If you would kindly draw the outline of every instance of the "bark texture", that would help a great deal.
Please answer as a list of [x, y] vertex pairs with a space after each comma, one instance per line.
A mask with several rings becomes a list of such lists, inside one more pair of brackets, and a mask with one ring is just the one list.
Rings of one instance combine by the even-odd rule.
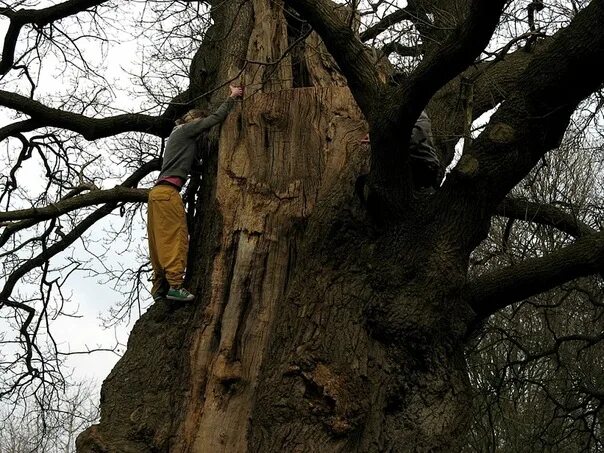
[[[141, 442], [136, 438], [150, 435], [156, 448], [172, 451], [247, 451], [249, 422], [261, 364], [264, 359], [278, 304], [282, 303], [299, 254], [300, 242], [307, 220], [319, 199], [324, 199], [343, 184], [352, 194], [356, 176], [366, 164], [368, 156], [359, 141], [367, 131], [362, 118], [346, 87], [322, 88], [309, 87], [257, 94], [231, 115], [223, 127], [214, 186], [204, 187], [216, 196], [202, 211], [206, 228], [197, 244], [197, 256], [207, 257], [199, 267], [192, 269], [192, 286], [198, 296], [194, 305], [181, 307], [160, 303], [153, 306], [143, 317], [131, 335], [127, 353], [106, 381], [103, 392], [103, 421], [94, 431], [105, 438], [111, 451], [146, 451], [150, 437]], [[176, 435], [168, 441], [168, 432], [175, 427]], [[112, 440], [123, 436], [124, 442], [113, 445]], [[146, 409], [149, 405], [156, 409], [152, 414]]]
[[[130, 337], [127, 352], [103, 385], [101, 423], [82, 434], [78, 440], [79, 451], [196, 451], [248, 451], [250, 424], [261, 364], [265, 357], [278, 306], [284, 302], [286, 290], [294, 272], [306, 224], [317, 203], [343, 185], [352, 196], [356, 177], [367, 165], [368, 149], [359, 142], [368, 129], [335, 64], [314, 33], [296, 43], [304, 31], [294, 19], [285, 17], [281, 8], [268, 1], [243, 2], [233, 28], [245, 33], [230, 33], [222, 45], [232, 44], [246, 58], [213, 59], [211, 44], [193, 62], [191, 96], [207, 89], [208, 79], [223, 80], [238, 74], [249, 95], [224, 123], [218, 146], [204, 163], [204, 174], [191, 241], [191, 268], [187, 279], [197, 296], [195, 304], [181, 307], [158, 302], [140, 319]], [[232, 15], [216, 13], [213, 33], [219, 35]]]
[[[388, 87], [382, 70], [371, 63], [371, 53], [351, 37], [355, 32], [346, 25], [347, 11], [322, 0], [287, 2], [249, 0], [216, 3], [212, 11], [213, 24], [191, 66], [191, 85], [183, 97], [207, 103], [201, 96], [229, 80], [247, 85], [246, 98], [221, 127], [220, 139], [208, 138], [202, 178], [194, 180], [189, 200], [191, 241], [187, 284], [197, 296], [194, 304], [155, 303], [133, 328], [126, 353], [103, 384], [101, 421], [78, 437], [78, 452], [444, 452], [459, 451], [457, 443], [469, 422], [470, 398], [463, 354], [464, 339], [474, 316], [464, 292], [469, 255], [487, 233], [491, 215], [509, 190], [544, 153], [558, 144], [573, 109], [599, 79], [594, 75], [588, 81], [591, 85], [574, 89], [560, 109], [553, 94], [559, 80], [539, 75], [571, 51], [565, 47], [565, 33], [534, 53], [516, 53], [501, 63], [468, 69], [457, 79], [445, 83], [472, 62], [489, 37], [504, 2], [452, 2], [447, 17], [467, 17], [481, 41], [467, 34], [443, 47], [431, 49], [418, 74], [426, 75], [427, 84], [413, 78], [401, 89]], [[506, 103], [434, 197], [412, 194], [405, 145], [422, 99], [444, 84], [428, 108], [438, 132], [460, 137], [470, 120], [505, 99]], [[570, 50], [594, 57], [602, 46], [587, 47], [576, 35], [603, 14], [595, 2], [597, 15], [587, 14], [566, 34], [580, 46]], [[463, 79], [473, 82], [473, 112], [453, 108]], [[329, 48], [339, 51], [337, 66], [316, 34], [310, 34], [300, 12], [321, 31]], [[373, 150], [360, 143], [368, 127], [356, 103], [371, 113]], [[453, 145], [441, 140], [444, 161], [452, 159]], [[556, 69], [572, 76], [578, 69], [569, 64]], [[438, 70], [447, 59], [454, 59], [457, 65]], [[371, 170], [381, 177], [365, 178], [371, 157]], [[374, 216], [376, 198], [386, 208]], [[347, 73], [354, 99], [339, 69]], [[599, 253], [591, 265], [601, 266]]]
[[192, 337], [190, 370], [191, 394], [186, 403], [184, 422], [179, 431], [177, 451], [245, 451], [248, 440], [248, 427], [261, 364], [264, 359], [277, 308], [283, 300], [296, 261], [301, 233], [321, 194], [341, 178], [341, 164], [350, 160], [352, 154], [363, 154], [358, 143], [364, 132], [364, 124], [346, 88], [326, 89], [305, 88], [258, 95], [242, 111], [230, 117], [223, 129], [238, 132], [221, 136], [216, 187], [216, 216], [222, 222], [208, 276], [199, 275], [204, 297], [203, 308], [196, 316]]

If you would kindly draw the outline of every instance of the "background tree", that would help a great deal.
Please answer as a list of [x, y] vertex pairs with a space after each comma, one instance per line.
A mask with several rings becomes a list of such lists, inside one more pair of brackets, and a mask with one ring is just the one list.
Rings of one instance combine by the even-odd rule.
[[[0, 68], [9, 89], [0, 91], [0, 104], [23, 115], [0, 130], [0, 136], [22, 145], [11, 160], [1, 201], [7, 205], [2, 246], [8, 246], [0, 302], [17, 322], [21, 339], [20, 371], [7, 386], [8, 391], [61, 379], [47, 371], [50, 356], [36, 341], [49, 309], [64, 299], [50, 296], [61, 288], [51, 264], [99, 220], [121, 209], [126, 236], [137, 214], [124, 203], [144, 201], [147, 192], [136, 187], [159, 166], [161, 143], [177, 116], [190, 107], [220, 101], [229, 82], [247, 86], [247, 97], [218, 132], [203, 139], [204, 165], [186, 189], [191, 238], [187, 283], [199, 299], [188, 307], [156, 303], [136, 322], [126, 353], [103, 384], [100, 422], [78, 437], [78, 451], [458, 451], [469, 428], [472, 387], [489, 387], [488, 375], [469, 374], [464, 354], [467, 345], [496, 343], [481, 357], [508, 347], [508, 361], [494, 363], [492, 373], [524, 408], [541, 393], [510, 386], [508, 376], [540, 358], [530, 341], [556, 331], [543, 357], [565, 355], [568, 342], [589, 344], [579, 354], [595, 354], [599, 336], [568, 338], [582, 322], [537, 324], [515, 319], [527, 335], [519, 338], [505, 317], [513, 304], [603, 270], [604, 240], [598, 208], [579, 217], [571, 206], [556, 206], [540, 195], [537, 200], [512, 198], [512, 189], [550, 154], [557, 160], [561, 143], [585, 108], [593, 109], [582, 135], [588, 136], [600, 124], [599, 93], [604, 74], [596, 68], [604, 52], [604, 2], [552, 2], [544, 19], [542, 2], [416, 0], [401, 8], [384, 1], [336, 3], [328, 0], [143, 3], [143, 25], [160, 33], [153, 41], [153, 61], [142, 68], [138, 83], [149, 96], [146, 113], [124, 113], [109, 105], [112, 96], [99, 71], [87, 66], [77, 38], [93, 36], [110, 49], [107, 30], [118, 13], [109, 2], [72, 0], [52, 6], [8, 5], [0, 11], [9, 21]], [[472, 267], [472, 254], [488, 234], [494, 216], [526, 220], [570, 234], [573, 239], [532, 241], [531, 253], [508, 253], [480, 268]], [[415, 193], [407, 142], [415, 120], [424, 107], [431, 116], [442, 161], [453, 168], [434, 195]], [[45, 57], [58, 54], [91, 77], [59, 99], [36, 97], [36, 81]], [[47, 184], [32, 208], [18, 203], [17, 169], [35, 153], [45, 163]], [[124, 174], [114, 189], [98, 189], [93, 178], [108, 172], [84, 139], [104, 147], [103, 139], [121, 134], [104, 157], [118, 161]], [[594, 434], [599, 430], [601, 387], [589, 386], [590, 401], [565, 401], [558, 405], [566, 415], [577, 409]], [[134, 282], [129, 300], [115, 315], [126, 316], [139, 291], [144, 266], [121, 278]], [[21, 297], [14, 289], [23, 278], [40, 285], [33, 297]], [[541, 361], [541, 372], [521, 376], [535, 386], [552, 375]], [[474, 121], [488, 111], [495, 111], [476, 137], [471, 136]], [[590, 304], [600, 304], [601, 281], [592, 281]], [[499, 311], [500, 333], [484, 321]], [[371, 135], [371, 147], [359, 144], [367, 130]], [[462, 155], [455, 158], [455, 145], [464, 138]], [[502, 230], [507, 245], [514, 223]], [[482, 441], [479, 422], [470, 430]], [[487, 428], [501, 432], [505, 427], [490, 423]]]
[[[600, 279], [591, 277], [573, 281], [505, 309], [492, 316], [469, 345], [467, 354], [472, 383], [475, 390], [475, 413], [464, 451], [519, 451], [598, 451], [602, 450], [601, 421], [601, 390], [604, 384], [602, 369], [602, 284]], [[514, 191], [514, 196], [526, 200], [525, 209], [542, 200], [570, 209], [574, 219], [586, 225], [601, 217], [602, 210], [601, 187], [602, 161], [600, 150], [587, 139], [569, 131], [555, 156], [549, 156]], [[485, 266], [513, 265], [529, 256], [540, 255], [555, 247], [560, 247], [578, 233], [571, 230], [564, 232], [535, 223], [500, 217], [494, 219], [489, 236], [472, 256], [473, 272], [483, 272]]]
[[80, 382], [74, 385], [70, 385], [61, 396], [53, 401], [52, 407], [44, 407], [42, 411], [39, 404], [35, 401], [35, 397], [22, 400], [17, 407], [3, 406], [0, 416], [0, 453], [30, 453], [34, 452], [57, 453], [70, 453], [75, 452], [75, 437], [86, 427], [98, 420], [99, 412], [95, 399], [93, 390], [95, 386], [90, 382]]

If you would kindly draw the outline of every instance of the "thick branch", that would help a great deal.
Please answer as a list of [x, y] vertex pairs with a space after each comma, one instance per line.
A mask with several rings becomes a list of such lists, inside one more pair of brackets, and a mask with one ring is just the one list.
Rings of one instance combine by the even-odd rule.
[[423, 108], [436, 91], [474, 62], [488, 43], [498, 23], [506, 1], [502, 0], [474, 0], [465, 19], [456, 29], [452, 30], [445, 42], [432, 53], [425, 58], [411, 75], [405, 87], [399, 95], [401, 106], [400, 110], [403, 122], [407, 122], [410, 115], [413, 121], [419, 115], [419, 111]]
[[17, 41], [22, 27], [27, 24], [33, 24], [41, 27], [55, 21], [78, 13], [92, 7], [105, 3], [108, 0], [71, 0], [46, 8], [37, 10], [33, 9], [23, 9], [15, 11], [8, 8], [0, 9], [0, 14], [5, 16], [10, 19], [9, 27], [5, 36], [2, 55], [2, 60], [0, 60], [0, 75], [6, 74], [11, 68], [14, 62], [14, 53]]
[[479, 317], [486, 317], [509, 305], [553, 288], [571, 280], [599, 272], [604, 269], [604, 231], [581, 238], [571, 245], [553, 252], [543, 257], [526, 260], [519, 264], [489, 273], [468, 284], [464, 292], [470, 304]]
[[323, 40], [327, 48], [338, 64], [342, 72], [347, 79], [349, 87], [359, 106], [366, 115], [370, 112], [380, 85], [378, 74], [375, 68], [375, 64], [366, 48], [357, 37], [346, 21], [338, 14], [337, 10], [342, 7], [329, 0], [285, 0], [286, 4], [294, 9], [310, 23]]
[[[130, 187], [128, 188], [136, 187], [142, 178], [152, 172], [160, 169], [161, 163], [161, 159], [154, 159], [144, 164], [122, 183], [121, 187]], [[20, 231], [36, 224], [42, 219], [30, 219], [28, 220], [24, 220], [10, 225], [6, 227], [0, 236], [0, 248], [4, 246], [11, 236]]]
[[104, 190], [95, 190], [79, 196], [68, 198], [57, 203], [41, 208], [35, 208], [4, 212], [0, 212], [0, 222], [30, 219], [40, 221], [59, 216], [77, 209], [103, 203], [112, 202], [146, 202], [148, 195], [148, 190], [144, 189], [137, 189], [122, 187], [119, 186], [112, 189]]
[[0, 105], [22, 112], [30, 116], [33, 121], [39, 125], [62, 128], [79, 133], [87, 140], [93, 140], [131, 131], [143, 132], [162, 137], [167, 136], [173, 127], [173, 122], [166, 118], [140, 114], [124, 114], [106, 118], [91, 118], [78, 114], [48, 107], [38, 102], [17, 94], [0, 90]]
[[440, 88], [474, 62], [486, 45], [498, 23], [505, 1], [501, 0], [488, 1], [482, 0], [474, 0], [465, 18], [456, 29], [451, 30], [443, 44], [424, 58], [418, 67], [401, 86], [386, 90], [380, 99], [381, 103], [379, 112], [369, 119], [372, 142], [372, 163], [370, 180], [374, 186], [387, 187], [390, 192], [395, 188], [403, 188], [401, 193], [394, 194], [394, 200], [401, 200], [402, 207], [411, 194], [409, 151], [408, 143], [414, 124], [429, 101]]
[[510, 100], [502, 105], [481, 137], [476, 152], [480, 165], [478, 175], [488, 180], [496, 196], [502, 196], [501, 192], [508, 190], [524, 177], [546, 152], [558, 146], [566, 129], [569, 119], [579, 102], [601, 87], [604, 78], [604, 74], [599, 68], [599, 63], [604, 57], [604, 33], [590, 33], [589, 30], [602, 30], [604, 26], [604, 1], [594, 1], [577, 14], [569, 26], [556, 34], [543, 52], [539, 54], [519, 78], [517, 87]]
[[422, 48], [419, 46], [408, 46], [401, 44], [397, 42], [390, 42], [382, 47], [381, 51], [385, 56], [389, 56], [391, 53], [395, 53], [401, 56], [419, 56], [422, 52]]
[[10, 124], [1, 128], [0, 129], [0, 142], [10, 136], [17, 137], [24, 132], [29, 132], [34, 130], [42, 126], [39, 122], [29, 119]]
[[[593, 1], [577, 14], [569, 26], [555, 34], [519, 76], [508, 97], [491, 118], [490, 123], [473, 143], [469, 152], [464, 154], [435, 198], [442, 212], [443, 223], [452, 218], [461, 218], [459, 236], [463, 242], [456, 244], [469, 253], [482, 239], [491, 215], [507, 194], [539, 161], [546, 152], [559, 146], [574, 111], [581, 101], [599, 88], [604, 80], [604, 74], [599, 68], [599, 63], [604, 57], [604, 34], [589, 31], [604, 29], [604, 1]], [[466, 234], [471, 230], [476, 234]]]
[[520, 199], [506, 198], [498, 207], [495, 212], [496, 215], [552, 226], [574, 237], [580, 237], [595, 233], [593, 229], [579, 220], [573, 215], [551, 205], [538, 203]]
[[376, 37], [385, 30], [394, 25], [405, 20], [415, 20], [416, 15], [406, 7], [393, 12], [387, 15], [376, 24], [368, 28], [362, 33], [360, 35], [360, 39], [363, 43]]
[[[472, 115], [474, 120], [503, 101], [508, 98], [517, 85], [517, 80], [543, 47], [539, 46], [531, 52], [520, 50], [508, 54], [494, 65], [492, 61], [477, 64], [472, 66], [444, 86], [431, 100], [428, 111], [431, 118], [434, 130], [439, 132], [440, 137], [436, 137], [439, 150], [443, 153], [443, 161], [447, 166], [453, 157], [455, 146], [464, 129], [466, 114], [462, 103], [458, 102], [459, 95], [463, 81], [473, 81]], [[544, 45], [546, 40], [542, 40]]]

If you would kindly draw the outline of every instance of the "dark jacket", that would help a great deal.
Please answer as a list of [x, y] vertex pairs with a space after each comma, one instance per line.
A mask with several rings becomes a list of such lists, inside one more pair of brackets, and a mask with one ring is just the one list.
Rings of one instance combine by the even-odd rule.
[[437, 187], [442, 177], [442, 170], [440, 161], [434, 145], [431, 128], [431, 122], [426, 113], [422, 111], [413, 128], [410, 140], [409, 149], [412, 167], [415, 181], [417, 186], [428, 186]]

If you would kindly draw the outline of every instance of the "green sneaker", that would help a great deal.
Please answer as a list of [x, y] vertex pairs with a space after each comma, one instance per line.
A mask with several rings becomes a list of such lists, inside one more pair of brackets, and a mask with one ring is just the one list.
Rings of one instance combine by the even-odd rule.
[[187, 302], [193, 300], [195, 296], [189, 292], [184, 288], [178, 288], [170, 287], [165, 297], [170, 300], [180, 301]]

